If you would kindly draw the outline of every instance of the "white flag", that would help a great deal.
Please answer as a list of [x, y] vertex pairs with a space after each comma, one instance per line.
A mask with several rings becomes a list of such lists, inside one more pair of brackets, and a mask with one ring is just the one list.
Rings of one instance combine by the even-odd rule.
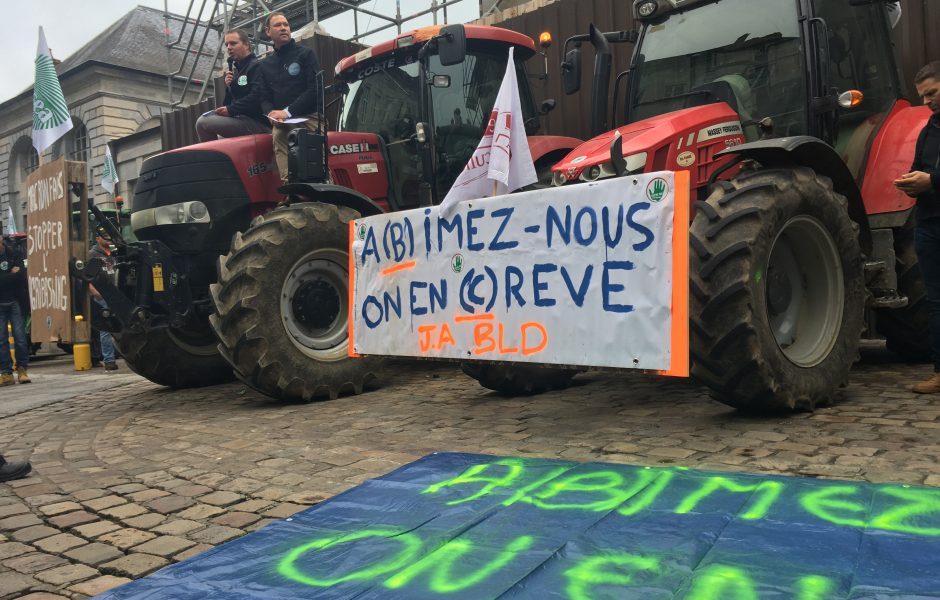
[[537, 181], [537, 176], [526, 136], [513, 57], [513, 50], [510, 46], [507, 68], [483, 137], [476, 150], [440, 205], [441, 214], [447, 216], [460, 201], [494, 195], [494, 181], [496, 195], [508, 193]]
[[12, 210], [12, 207], [8, 204], [6, 208], [7, 233], [10, 234], [17, 234], [16, 220]]
[[40, 154], [47, 148], [71, 129], [73, 125], [46, 41], [42, 27], [40, 27], [38, 48], [35, 63], [35, 72], [32, 137], [33, 145]]
[[101, 187], [111, 194], [114, 194], [115, 187], [119, 180], [116, 167], [112, 157], [109, 145], [106, 145], [106, 150], [102, 178], [100, 183]]

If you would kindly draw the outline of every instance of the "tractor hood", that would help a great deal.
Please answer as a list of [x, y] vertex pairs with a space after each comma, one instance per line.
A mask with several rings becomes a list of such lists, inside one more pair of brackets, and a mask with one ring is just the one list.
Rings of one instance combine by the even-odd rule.
[[555, 186], [577, 181], [592, 181], [617, 175], [611, 161], [611, 146], [618, 132], [622, 140], [622, 151], [628, 173], [668, 170], [693, 169], [713, 162], [713, 155], [722, 149], [745, 142], [739, 115], [724, 102], [680, 110], [626, 125], [587, 141], [576, 148], [553, 167]]

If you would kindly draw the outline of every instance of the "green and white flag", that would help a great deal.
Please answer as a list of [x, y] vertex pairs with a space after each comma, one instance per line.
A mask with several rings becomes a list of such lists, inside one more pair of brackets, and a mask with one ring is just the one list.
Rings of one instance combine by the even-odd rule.
[[119, 180], [116, 167], [112, 157], [109, 145], [106, 145], [106, 150], [102, 177], [100, 185], [104, 189], [110, 194], [114, 194], [115, 187]]
[[36, 59], [33, 110], [32, 142], [35, 148], [40, 154], [68, 131], [72, 129], [73, 125], [44, 34], [42, 27], [39, 26], [39, 40]]

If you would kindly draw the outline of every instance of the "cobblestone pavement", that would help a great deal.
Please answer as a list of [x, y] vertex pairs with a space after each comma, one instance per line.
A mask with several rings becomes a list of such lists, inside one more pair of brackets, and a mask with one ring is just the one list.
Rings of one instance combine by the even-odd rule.
[[377, 392], [330, 402], [286, 405], [267, 399], [238, 384], [172, 392], [144, 381], [77, 397], [0, 420], [0, 449], [11, 458], [30, 458], [36, 471], [29, 478], [0, 485], [0, 598], [85, 598], [252, 531], [433, 451], [459, 451], [652, 465], [673, 464], [708, 469], [940, 485], [940, 396], [914, 396], [905, 386], [925, 375], [926, 367], [891, 364], [877, 351], [853, 371], [851, 383], [834, 406], [787, 417], [746, 417], [710, 400], [704, 390], [690, 383], [624, 373], [587, 373], [574, 388], [530, 398], [504, 398], [486, 391], [448, 366], [404, 366]]

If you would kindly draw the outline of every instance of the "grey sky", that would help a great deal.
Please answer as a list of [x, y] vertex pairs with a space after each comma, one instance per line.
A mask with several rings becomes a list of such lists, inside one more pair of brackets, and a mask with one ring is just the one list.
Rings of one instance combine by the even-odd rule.
[[[47, 41], [56, 59], [65, 59], [137, 5], [141, 5], [164, 9], [164, 0], [0, 0], [0, 5], [8, 16], [7, 22], [13, 25], [5, 36], [5, 75], [0, 86], [0, 102], [7, 100], [32, 85], [34, 77], [34, 62], [40, 24], [44, 29]], [[449, 22], [466, 22], [479, 16], [478, 0], [463, 0], [458, 4], [448, 7]], [[343, 15], [321, 22], [322, 26], [332, 35], [343, 38], [352, 36], [354, 29], [351, 15]], [[431, 0], [401, 0], [401, 12], [403, 16], [411, 15], [429, 7]], [[384, 15], [395, 10], [393, 0], [372, 0], [362, 7]], [[171, 11], [184, 14], [189, 6], [189, 0], [167, 0]], [[374, 29], [382, 22], [378, 19], [365, 16], [359, 22], [360, 31]], [[405, 29], [431, 24], [431, 16], [406, 24]], [[366, 42], [375, 43], [392, 35], [393, 30], [386, 30]], [[202, 5], [202, 0], [193, 1], [194, 11]], [[214, 1], [207, 0], [206, 17]]]

